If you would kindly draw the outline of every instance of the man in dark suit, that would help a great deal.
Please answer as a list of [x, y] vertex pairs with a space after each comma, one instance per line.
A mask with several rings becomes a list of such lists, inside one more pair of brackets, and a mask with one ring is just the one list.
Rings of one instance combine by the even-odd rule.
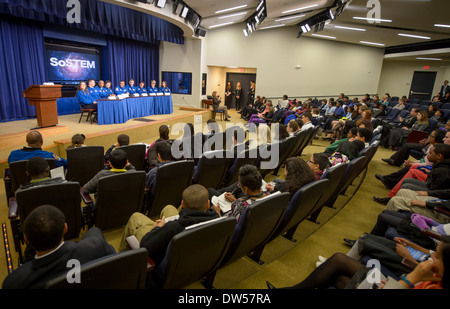
[[445, 97], [446, 93], [449, 93], [450, 91], [450, 86], [447, 84], [449, 83], [448, 80], [445, 80], [443, 85], [442, 85], [440, 90], [441, 98]]
[[36, 208], [27, 216], [23, 225], [23, 231], [26, 242], [29, 244], [25, 252], [25, 262], [19, 267], [6, 277], [3, 283], [3, 289], [37, 289], [44, 288], [48, 281], [60, 275], [67, 273], [72, 269], [67, 266], [68, 260], [77, 260], [82, 265], [93, 260], [115, 253], [114, 248], [106, 242], [100, 229], [94, 228], [88, 230], [82, 240], [78, 242], [64, 241], [64, 235], [68, 229], [65, 219], [64, 214], [54, 206], [47, 205], [43, 205]]

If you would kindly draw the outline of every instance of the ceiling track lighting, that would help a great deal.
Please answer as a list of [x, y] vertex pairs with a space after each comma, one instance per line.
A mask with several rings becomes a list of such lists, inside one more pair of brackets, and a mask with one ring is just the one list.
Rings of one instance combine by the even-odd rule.
[[344, 10], [349, 4], [352, 0], [340, 0], [334, 2], [332, 6], [326, 8], [319, 13], [298, 24], [299, 28], [299, 32], [297, 38], [301, 38], [302, 34], [307, 33], [314, 29], [313, 32], [316, 33], [324, 30], [325, 25], [326, 25], [337, 19], [338, 17]]
[[252, 33], [256, 31], [257, 26], [259, 26], [264, 20], [267, 16], [267, 13], [266, 0], [259, 0], [256, 10], [245, 22], [246, 23], [246, 27], [243, 31], [245, 36], [249, 36]]

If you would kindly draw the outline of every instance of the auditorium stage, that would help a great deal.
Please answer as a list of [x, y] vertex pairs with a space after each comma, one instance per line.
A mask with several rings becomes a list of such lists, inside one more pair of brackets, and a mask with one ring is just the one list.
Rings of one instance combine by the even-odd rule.
[[[94, 123], [86, 122], [85, 117], [78, 123], [81, 114], [74, 114], [59, 116], [57, 126], [48, 128], [38, 129], [43, 136], [44, 142], [43, 149], [57, 154], [62, 157], [65, 157], [65, 149], [71, 144], [71, 138], [74, 134], [81, 133], [86, 136], [85, 145], [97, 145], [104, 146], [106, 150], [112, 144], [116, 142], [117, 135], [124, 133], [130, 135], [130, 143], [151, 143], [159, 137], [158, 129], [160, 125], [164, 124], [168, 125], [172, 128], [175, 123], [186, 123], [190, 122], [194, 124], [201, 122], [205, 124], [208, 119], [212, 117], [212, 110], [173, 106], [173, 114], [147, 116], [141, 119], [132, 119], [123, 124], [100, 125]], [[7, 165], [7, 159], [11, 151], [21, 148], [26, 145], [25, 138], [27, 133], [32, 129], [37, 127], [37, 123], [36, 119], [27, 119], [29, 120], [13, 121], [0, 123], [0, 171], [3, 176], [3, 172]], [[171, 136], [176, 139], [178, 136]]]

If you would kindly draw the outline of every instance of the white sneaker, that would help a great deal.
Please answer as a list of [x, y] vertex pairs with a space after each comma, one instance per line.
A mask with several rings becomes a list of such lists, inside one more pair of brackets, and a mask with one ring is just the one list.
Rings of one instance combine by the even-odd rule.
[[319, 261], [323, 263], [324, 262], [328, 259], [324, 257], [319, 255], [318, 257]]

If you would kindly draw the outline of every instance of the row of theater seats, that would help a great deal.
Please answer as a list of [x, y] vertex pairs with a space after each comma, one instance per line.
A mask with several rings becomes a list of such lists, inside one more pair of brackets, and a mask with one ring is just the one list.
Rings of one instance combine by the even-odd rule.
[[[105, 267], [111, 270], [110, 275], [124, 276], [128, 279], [108, 280], [94, 283], [98, 286], [120, 285], [120, 287], [132, 287], [155, 286], [165, 288], [180, 288], [203, 278], [206, 287], [212, 287], [215, 273], [218, 269], [246, 255], [250, 255], [257, 263], [262, 263], [260, 258], [266, 244], [281, 235], [294, 241], [293, 236], [299, 224], [306, 219], [316, 222], [321, 210], [325, 206], [332, 207], [339, 195], [343, 195], [356, 178], [364, 171], [377, 150], [378, 145], [375, 141], [371, 146], [362, 151], [361, 156], [347, 163], [338, 165], [326, 171], [321, 179], [302, 187], [292, 198], [284, 193], [269, 197], [248, 207], [237, 224], [234, 218], [227, 218], [188, 230], [174, 237], [169, 248], [164, 262], [155, 270], [149, 262], [145, 252], [138, 250], [111, 256], [82, 267], [82, 271], [96, 272]], [[217, 166], [216, 158], [201, 157], [197, 165], [198, 177], [193, 179], [195, 162], [191, 160], [182, 160], [166, 164], [158, 170], [154, 196], [149, 196], [145, 189], [145, 170], [104, 177], [99, 180], [97, 197], [95, 206], [87, 201], [87, 206], [83, 210], [96, 208], [93, 222], [88, 220], [86, 214], [90, 211], [81, 211], [82, 182], [73, 181], [21, 190], [14, 196], [15, 202], [10, 204], [10, 217], [16, 250], [21, 254], [20, 243], [23, 239], [20, 230], [20, 222], [24, 220], [29, 212], [38, 205], [49, 204], [56, 206], [65, 214], [69, 228], [66, 239], [77, 238], [82, 227], [86, 224], [106, 230], [123, 226], [134, 212], [139, 211], [146, 213], [149, 217], [158, 215], [163, 207], [169, 204], [180, 205], [182, 191], [193, 183], [199, 183], [205, 186], [217, 188], [227, 183], [216, 180], [223, 178], [232, 183], [237, 180], [237, 171], [251, 159], [256, 166], [260, 166], [261, 158], [250, 158], [248, 149], [233, 160], [231, 165], [227, 163], [222, 164], [223, 169], [212, 169], [211, 166]], [[264, 175], [278, 170], [287, 158], [299, 155], [317, 132], [317, 128], [303, 132], [296, 136], [279, 142], [279, 161], [276, 167], [259, 171]], [[58, 280], [48, 286], [61, 287], [66, 280]], [[126, 275], [116, 270], [127, 268]], [[158, 273], [150, 279], [148, 275], [153, 272]], [[140, 258], [141, 263], [128, 261]], [[207, 181], [216, 181], [215, 186]], [[274, 147], [269, 144], [260, 147]], [[202, 259], [202, 263], [193, 262]], [[212, 177], [213, 171], [218, 173]], [[87, 157], [82, 160], [86, 163]]]

